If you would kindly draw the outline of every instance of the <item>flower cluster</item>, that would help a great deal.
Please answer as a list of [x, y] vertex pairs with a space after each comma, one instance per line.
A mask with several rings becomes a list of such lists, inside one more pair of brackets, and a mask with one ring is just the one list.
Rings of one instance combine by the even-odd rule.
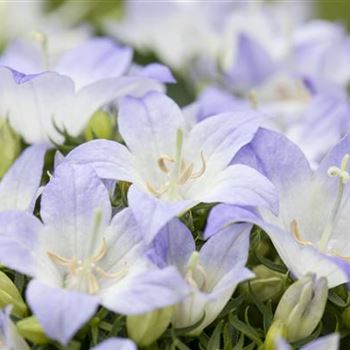
[[[347, 87], [350, 82], [350, 37], [341, 25], [313, 18], [311, 6], [286, 2], [124, 2], [123, 7], [113, 4], [96, 17], [93, 1], [84, 8], [78, 2], [64, 1], [46, 13], [44, 0], [26, 4], [5, 1], [4, 32], [0, 34], [0, 285], [0, 350], [52, 349], [113, 350], [259, 349], [263, 350], [312, 349], [334, 350], [350, 346], [350, 249], [348, 208], [350, 204], [350, 114]], [[27, 14], [26, 26], [19, 19]]]

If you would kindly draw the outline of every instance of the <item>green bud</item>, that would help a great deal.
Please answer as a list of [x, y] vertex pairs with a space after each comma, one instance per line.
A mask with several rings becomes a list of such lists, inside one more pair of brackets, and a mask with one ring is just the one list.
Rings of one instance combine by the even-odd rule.
[[167, 307], [150, 312], [145, 314], [128, 316], [127, 319], [127, 329], [129, 337], [134, 341], [140, 346], [147, 346], [151, 344], [157, 340], [165, 331], [170, 323], [173, 312], [173, 307]]
[[342, 314], [342, 319], [343, 321], [345, 326], [349, 329], [350, 327], [350, 306], [346, 308], [345, 309]]
[[0, 119], [0, 178], [2, 177], [13, 163], [20, 153], [21, 151], [21, 142], [20, 138], [14, 131], [7, 121], [4, 119]]
[[14, 283], [12, 281], [6, 274], [0, 271], [0, 309], [7, 305], [12, 304], [12, 309], [11, 313], [18, 318], [22, 318], [26, 316], [27, 312], [27, 307]]
[[42, 327], [38, 321], [35, 317], [36, 316], [30, 316], [20, 321], [16, 324], [19, 334], [24, 338], [30, 341], [35, 344], [43, 345], [44, 344], [48, 344], [51, 340], [46, 336], [44, 331]]
[[316, 279], [315, 274], [307, 274], [288, 288], [282, 297], [275, 312], [274, 320], [283, 322], [287, 329], [287, 335], [286, 339], [290, 342], [298, 341], [310, 335], [317, 326], [323, 315], [328, 297], [328, 291], [327, 280], [323, 277]]
[[264, 350], [277, 350], [277, 346], [276, 346], [278, 339], [287, 337], [287, 330], [285, 325], [281, 321], [277, 320], [275, 321], [274, 321], [270, 327], [266, 336]]
[[84, 133], [85, 139], [89, 141], [96, 138], [109, 139], [113, 139], [114, 135], [114, 130], [115, 128], [113, 124], [111, 116], [106, 112], [101, 110], [94, 113], [85, 129]]
[[256, 277], [248, 282], [243, 283], [240, 287], [242, 293], [249, 295], [250, 289], [254, 293], [254, 297], [263, 302], [270, 299], [276, 299], [282, 294], [285, 287], [286, 276], [283, 274], [272, 270], [268, 268], [264, 265], [258, 265], [253, 268], [253, 273], [254, 271]]

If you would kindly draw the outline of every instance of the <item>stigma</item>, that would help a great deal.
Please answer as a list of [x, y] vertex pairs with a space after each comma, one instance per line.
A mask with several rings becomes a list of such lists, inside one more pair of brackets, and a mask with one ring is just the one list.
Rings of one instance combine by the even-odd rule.
[[183, 133], [181, 129], [178, 129], [176, 139], [176, 151], [174, 157], [164, 154], [160, 155], [157, 161], [157, 165], [160, 171], [166, 175], [167, 179], [161, 188], [154, 188], [148, 181], [146, 184], [147, 188], [150, 193], [158, 198], [165, 194], [172, 199], [177, 199], [180, 197], [179, 192], [179, 186], [184, 185], [190, 181], [200, 178], [206, 172], [206, 162], [202, 151], [200, 154], [200, 167], [196, 172], [194, 168], [194, 163], [187, 163], [183, 157]]

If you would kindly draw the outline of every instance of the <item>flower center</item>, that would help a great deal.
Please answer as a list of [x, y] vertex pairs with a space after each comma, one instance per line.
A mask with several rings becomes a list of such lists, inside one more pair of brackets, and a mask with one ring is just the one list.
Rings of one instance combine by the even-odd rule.
[[200, 262], [200, 257], [199, 252], [195, 251], [196, 252], [193, 252], [188, 262], [187, 267], [187, 271], [185, 275], [185, 278], [188, 284], [197, 289], [201, 291], [204, 291], [206, 287], [207, 283], [207, 276], [206, 272]]
[[[350, 175], [348, 171], [348, 167], [350, 159], [350, 154], [345, 154], [341, 162], [340, 168], [336, 166], [331, 166], [328, 170], [328, 175], [332, 177], [338, 177], [338, 186], [336, 198], [330, 214], [327, 219], [326, 224], [322, 232], [320, 241], [319, 242], [319, 249], [324, 252], [328, 250], [327, 248], [330, 240], [332, 236], [333, 231], [338, 219], [339, 214], [344, 195], [344, 190], [346, 185], [350, 180]], [[313, 243], [309, 241], [304, 240], [301, 236], [298, 225], [296, 220], [291, 221], [291, 231], [294, 237], [298, 243], [305, 245], [313, 245]], [[350, 259], [350, 257], [343, 257], [337, 252], [331, 249], [330, 253], [333, 255], [336, 255], [345, 259]]]
[[161, 188], [157, 189], [153, 187], [150, 183], [146, 183], [148, 189], [152, 194], [158, 198], [165, 194], [166, 194], [173, 199], [178, 199], [180, 196], [178, 192], [178, 187], [187, 183], [188, 181], [196, 179], [202, 176], [206, 170], [206, 163], [204, 157], [203, 152], [200, 153], [201, 161], [201, 166], [199, 170], [195, 172], [193, 163], [187, 164], [184, 160], [182, 155], [183, 137], [183, 133], [181, 129], [178, 128], [176, 140], [176, 153], [174, 158], [166, 154], [162, 155], [158, 158], [157, 164], [161, 172], [167, 175], [167, 180]]
[[64, 279], [64, 288], [71, 290], [76, 290], [91, 294], [95, 294], [100, 290], [99, 279], [112, 279], [119, 280], [123, 278], [127, 272], [126, 267], [115, 273], [111, 273], [107, 272], [102, 268], [98, 266], [100, 261], [104, 258], [108, 250], [105, 239], [103, 239], [101, 247], [96, 254], [83, 260], [74, 257], [68, 259], [49, 251], [47, 253], [51, 260], [58, 265], [67, 269]]
[[[64, 267], [66, 270], [63, 283], [65, 289], [74, 290], [91, 294], [96, 294], [100, 289], [100, 283], [101, 279], [112, 279], [117, 281], [126, 276], [128, 270], [126, 265], [118, 271], [114, 273], [109, 273], [99, 266], [106, 255], [108, 251], [108, 247], [105, 238], [102, 238], [102, 242], [100, 247], [95, 254], [93, 253], [83, 260], [76, 257], [68, 258], [63, 257], [51, 251], [46, 252], [50, 259], [57, 265]], [[93, 247], [96, 241], [98, 241], [98, 236], [101, 230], [102, 216], [102, 211], [96, 210], [93, 228], [90, 238], [88, 249], [89, 253], [93, 251]]]

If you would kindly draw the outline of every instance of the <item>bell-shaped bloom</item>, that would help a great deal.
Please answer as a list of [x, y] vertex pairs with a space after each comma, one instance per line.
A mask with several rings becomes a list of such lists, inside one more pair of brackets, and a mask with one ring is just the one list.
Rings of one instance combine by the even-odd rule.
[[29, 346], [25, 341], [20, 335], [17, 330], [16, 327], [10, 318], [11, 311], [11, 307], [7, 307], [4, 309], [0, 310], [0, 341], [1, 339], [0, 345], [1, 349], [8, 350], [16, 349], [17, 350], [30, 350]]
[[130, 209], [123, 210], [111, 219], [111, 206], [107, 189], [92, 169], [87, 166], [74, 166], [65, 163], [56, 169], [54, 176], [42, 192], [41, 213], [42, 222], [31, 214], [15, 211], [2, 212], [0, 216], [0, 261], [5, 265], [33, 278], [26, 289], [26, 300], [48, 336], [65, 345], [79, 328], [93, 316], [99, 304], [115, 312], [123, 314], [139, 314], [179, 302], [188, 293], [188, 288], [174, 268], [159, 269], [146, 258], [144, 253], [146, 248]]
[[[339, 141], [350, 128], [349, 116], [350, 107], [344, 90], [329, 84], [324, 83], [320, 87], [317, 81], [292, 74], [278, 73], [268, 78], [266, 82], [243, 94], [244, 98], [235, 97], [229, 92], [214, 86], [208, 88], [203, 91], [196, 102], [185, 108], [188, 125], [192, 125], [215, 114], [245, 109], [252, 108], [265, 115], [262, 126], [282, 133], [289, 138], [299, 146], [313, 165], [317, 165], [329, 148]], [[321, 137], [324, 142], [318, 142]]]
[[[338, 350], [340, 345], [340, 339], [339, 334], [335, 333], [330, 335], [321, 337], [307, 344], [300, 348], [300, 350]], [[276, 350], [291, 350], [292, 348], [287, 344], [283, 338], [282, 338], [277, 341], [277, 347], [273, 348]]]
[[279, 198], [280, 207], [278, 216], [263, 208], [253, 211], [243, 207], [218, 206], [212, 209], [206, 231], [206, 237], [214, 234], [229, 222], [242, 221], [252, 222], [260, 226], [268, 233], [280, 256], [294, 277], [300, 278], [309, 272], [316, 274], [318, 278], [323, 276], [327, 279], [329, 288], [342, 284], [350, 280], [347, 272], [349, 265], [350, 246], [347, 235], [349, 223], [348, 211], [350, 190], [347, 184], [350, 177], [348, 170], [350, 155], [350, 136], [347, 136], [328, 153], [319, 166], [317, 170], [313, 171], [304, 155], [298, 147], [282, 135], [261, 128], [252, 142], [237, 154], [233, 161], [251, 166], [267, 176], [277, 188]]
[[[92, 38], [81, 43], [73, 47], [58, 55], [50, 54], [49, 48], [50, 42], [50, 37], [42, 33], [37, 33], [32, 40], [23, 40], [18, 39], [12, 42], [0, 58], [0, 65], [9, 67], [24, 74], [29, 75], [38, 74], [47, 71], [52, 71], [70, 77], [74, 82], [76, 89], [80, 89], [88, 85], [104, 79], [115, 78], [128, 75], [132, 66], [133, 52], [131, 48], [119, 45], [107, 38]], [[173, 79], [169, 70], [165, 66], [152, 64], [139, 72], [139, 76], [159, 78], [161, 81]], [[152, 67], [153, 75], [149, 72]], [[164, 73], [160, 76], [157, 76], [158, 73]]]
[[180, 109], [171, 99], [160, 93], [151, 92], [141, 99], [128, 97], [122, 101], [119, 114], [119, 130], [127, 146], [111, 141], [99, 140], [91, 141], [76, 148], [66, 158], [70, 162], [91, 164], [101, 178], [121, 180], [133, 183], [128, 196], [130, 206], [145, 235], [147, 241], [151, 241], [160, 229], [171, 219], [201, 202], [205, 203], [222, 202], [243, 205], [258, 205], [276, 208], [274, 188], [268, 180], [253, 169], [240, 165], [228, 166], [232, 158], [238, 150], [252, 139], [261, 121], [260, 115], [251, 110], [214, 116], [188, 130]]
[[50, 144], [51, 140], [57, 143], [63, 143], [63, 137], [56, 129], [66, 130], [72, 136], [77, 136], [82, 132], [88, 121], [95, 111], [118, 98], [144, 88], [145, 81], [147, 86], [149, 79], [136, 76], [103, 79], [88, 85], [80, 89], [76, 88], [74, 81], [69, 77], [53, 72], [46, 72], [36, 75], [25, 75], [5, 67], [0, 67], [0, 95], [2, 102], [0, 109], [0, 114], [2, 118], [6, 117], [15, 131], [22, 136], [27, 143], [43, 143]]
[[132, 341], [128, 339], [118, 338], [110, 338], [90, 349], [93, 350], [137, 350], [136, 346]]
[[191, 233], [186, 226], [177, 219], [174, 219], [164, 227], [154, 240], [150, 255], [160, 267], [175, 266], [191, 289], [191, 293], [180, 303], [176, 305], [172, 321], [174, 327], [179, 328], [189, 327], [203, 320], [192, 333], [197, 333], [214, 321], [231, 297], [238, 284], [254, 276], [252, 272], [245, 267], [248, 255], [250, 224], [239, 224], [232, 226], [224, 232], [216, 235], [208, 240], [198, 252]]
[[44, 158], [46, 151], [46, 147], [43, 145], [34, 145], [26, 149], [9, 169], [0, 181], [0, 211], [11, 210], [24, 210], [33, 211], [39, 186], [41, 180], [44, 162]]

